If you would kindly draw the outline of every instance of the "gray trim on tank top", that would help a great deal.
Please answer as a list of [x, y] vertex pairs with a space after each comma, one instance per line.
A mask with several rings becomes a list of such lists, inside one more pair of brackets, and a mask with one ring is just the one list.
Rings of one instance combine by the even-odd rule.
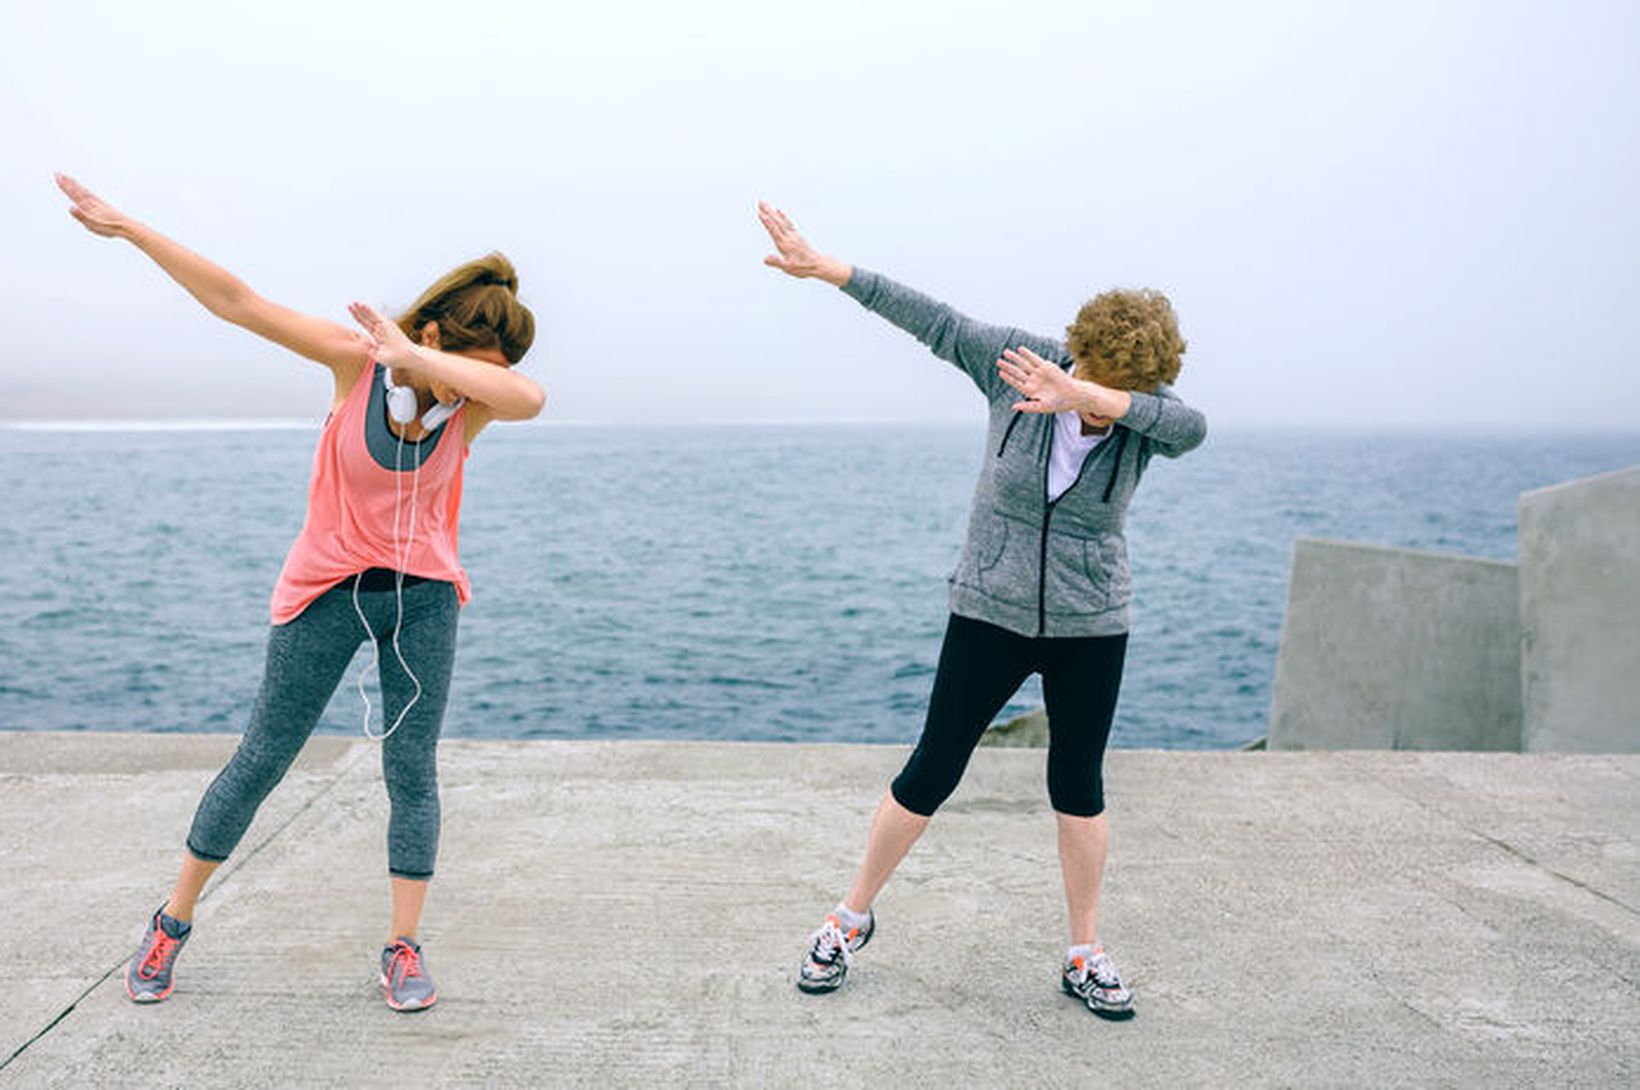
[[384, 386], [382, 379], [383, 366], [373, 362], [369, 399], [366, 410], [365, 436], [367, 449], [375, 462], [384, 469], [408, 472], [417, 469], [433, 456], [449, 421], [442, 422], [419, 440], [403, 440], [402, 454], [399, 448], [400, 440], [389, 425]]

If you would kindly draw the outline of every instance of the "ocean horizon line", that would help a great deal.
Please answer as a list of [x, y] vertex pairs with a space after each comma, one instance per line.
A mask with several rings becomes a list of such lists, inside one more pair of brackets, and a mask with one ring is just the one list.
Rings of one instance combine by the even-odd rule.
[[[146, 419], [142, 418], [30, 419], [0, 420], [0, 430], [39, 432], [146, 432], [315, 430], [323, 425], [323, 418], [271, 417], [264, 418], [208, 417]], [[734, 427], [809, 427], [869, 425], [964, 427], [978, 422], [954, 418], [915, 419], [905, 418], [840, 418], [731, 418], [688, 420], [555, 419], [511, 423], [512, 427], [536, 428], [625, 427], [633, 426], [691, 428]]]
[[[1640, 425], [1579, 428], [1563, 425], [1525, 427], [1518, 424], [1475, 423], [1463, 424], [1404, 422], [1367, 423], [1357, 422], [1255, 422], [1219, 424], [1214, 431], [1236, 434], [1282, 434], [1399, 435], [1428, 436], [1449, 434], [1473, 438], [1482, 437], [1630, 436], [1640, 432]], [[40, 418], [0, 419], [0, 430], [27, 432], [104, 433], [147, 432], [315, 431], [323, 425], [324, 417], [205, 417], [165, 418]], [[599, 418], [543, 419], [512, 423], [509, 428], [599, 428], [622, 427], [674, 428], [888, 426], [935, 427], [978, 427], [983, 418], [902, 418], [886, 417], [780, 418], [736, 417], [668, 420]]]

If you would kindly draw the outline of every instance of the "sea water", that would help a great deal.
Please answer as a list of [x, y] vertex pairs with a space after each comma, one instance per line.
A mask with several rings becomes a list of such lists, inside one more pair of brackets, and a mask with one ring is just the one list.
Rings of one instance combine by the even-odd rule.
[[[460, 543], [476, 596], [463, 611], [445, 736], [912, 742], [919, 731], [946, 618], [946, 580], [958, 555], [984, 441], [979, 424], [556, 425], [492, 426], [468, 461]], [[10, 489], [0, 527], [0, 728], [31, 730], [240, 731], [260, 681], [270, 587], [301, 522], [316, 427], [0, 427], [0, 460]], [[1220, 431], [1182, 460], [1153, 459], [1128, 514], [1135, 589], [1134, 626], [1113, 745], [1224, 749], [1265, 732], [1293, 539], [1304, 534], [1513, 560], [1519, 492], [1640, 462], [1640, 434], [1529, 436]], [[351, 682], [369, 658], [362, 650], [319, 730], [356, 733], [363, 707]], [[1041, 702], [1032, 680], [1006, 709], [1016, 713]]]

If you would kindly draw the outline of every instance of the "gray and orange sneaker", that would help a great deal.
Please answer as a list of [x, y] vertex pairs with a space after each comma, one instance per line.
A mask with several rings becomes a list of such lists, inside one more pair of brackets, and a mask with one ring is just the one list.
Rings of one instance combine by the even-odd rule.
[[837, 914], [829, 914], [820, 928], [811, 935], [809, 947], [799, 971], [796, 984], [800, 991], [812, 994], [831, 992], [841, 986], [851, 965], [853, 954], [869, 942], [875, 927], [874, 913], [868, 910], [865, 923], [859, 927], [845, 930]]
[[170, 995], [174, 986], [173, 969], [176, 958], [191, 932], [191, 924], [181, 922], [164, 913], [163, 906], [151, 918], [141, 943], [128, 966], [125, 976], [125, 987], [130, 1000], [141, 1003], [161, 1002]]
[[1092, 1013], [1106, 1019], [1119, 1021], [1133, 1018], [1135, 1013], [1131, 992], [1122, 982], [1110, 957], [1102, 947], [1095, 947], [1089, 955], [1074, 954], [1067, 958], [1062, 971], [1061, 984], [1065, 993], [1084, 1002]]
[[384, 988], [387, 1005], [395, 1011], [410, 1012], [427, 1009], [437, 1001], [437, 989], [422, 959], [420, 946], [412, 939], [401, 935], [393, 944], [383, 947], [381, 954], [381, 982]]

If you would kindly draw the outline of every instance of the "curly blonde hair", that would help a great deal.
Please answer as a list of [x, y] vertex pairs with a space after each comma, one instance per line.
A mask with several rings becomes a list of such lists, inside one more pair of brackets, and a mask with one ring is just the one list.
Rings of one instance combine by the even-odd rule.
[[463, 264], [433, 283], [398, 320], [399, 327], [414, 341], [428, 320], [437, 322], [441, 349], [454, 352], [477, 348], [499, 348], [510, 365], [519, 362], [532, 344], [535, 331], [533, 313], [517, 299], [518, 277], [510, 261], [498, 251]]
[[1067, 329], [1067, 347], [1075, 362], [1074, 375], [1113, 388], [1151, 392], [1162, 384], [1170, 384], [1178, 377], [1187, 343], [1180, 333], [1175, 313], [1166, 295], [1151, 289], [1113, 289], [1100, 294], [1082, 306], [1074, 322]]

